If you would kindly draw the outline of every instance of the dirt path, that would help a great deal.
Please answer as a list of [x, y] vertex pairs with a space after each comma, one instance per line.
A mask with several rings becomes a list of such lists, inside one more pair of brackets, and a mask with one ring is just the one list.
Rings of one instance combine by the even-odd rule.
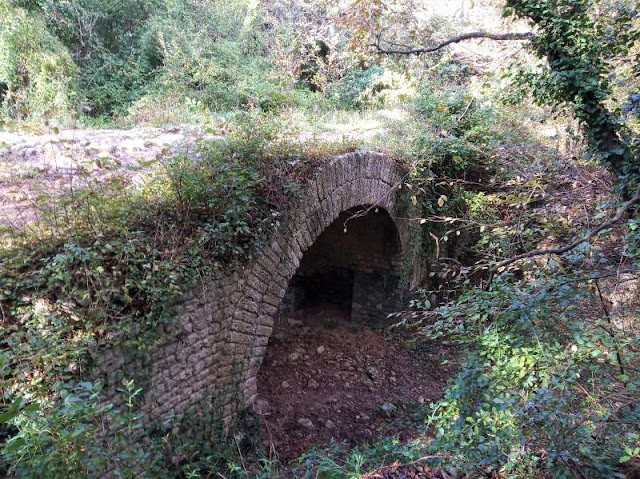
[[[259, 399], [256, 403], [256, 410], [263, 416], [266, 426], [263, 436], [263, 446], [268, 447], [271, 441], [282, 462], [287, 463], [312, 446], [326, 446], [332, 438], [352, 445], [366, 443], [386, 435], [397, 435], [407, 439], [413, 432], [411, 416], [430, 402], [441, 397], [443, 389], [451, 371], [439, 363], [452, 353], [436, 345], [417, 354], [411, 351], [398, 339], [367, 327], [350, 322], [346, 313], [335, 306], [322, 305], [297, 312], [294, 317], [281, 318], [275, 328], [258, 379]], [[413, 419], [418, 420], [424, 418], [421, 414]]]

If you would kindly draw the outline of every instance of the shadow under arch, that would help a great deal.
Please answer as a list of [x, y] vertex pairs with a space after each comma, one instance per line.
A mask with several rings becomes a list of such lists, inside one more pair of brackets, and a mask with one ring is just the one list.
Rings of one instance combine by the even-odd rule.
[[279, 308], [279, 313], [291, 313], [304, 307], [321, 302], [338, 305], [346, 309], [354, 322], [363, 322], [375, 327], [384, 326], [388, 314], [400, 307], [400, 278], [402, 266], [402, 248], [398, 231], [394, 222], [385, 208], [377, 208], [366, 214], [360, 214], [368, 209], [365, 204], [342, 212], [318, 237], [314, 243], [304, 252], [299, 266], [290, 281]]

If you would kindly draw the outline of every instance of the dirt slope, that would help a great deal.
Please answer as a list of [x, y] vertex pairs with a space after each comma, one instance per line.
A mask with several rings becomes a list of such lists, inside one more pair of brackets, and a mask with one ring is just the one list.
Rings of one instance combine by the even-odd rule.
[[[452, 353], [447, 349], [435, 344], [419, 351], [411, 351], [400, 339], [362, 325], [350, 322], [347, 312], [335, 306], [322, 304], [299, 311], [293, 316], [280, 318], [274, 330], [258, 379], [259, 399], [255, 405], [265, 424], [263, 439], [265, 446], [273, 445], [283, 463], [290, 461], [312, 446], [327, 446], [331, 438], [353, 445], [368, 442], [383, 436], [396, 434], [404, 438], [410, 437], [415, 424], [411, 414], [440, 397], [450, 372], [448, 368], [439, 364]], [[424, 416], [415, 413], [416, 419]]]

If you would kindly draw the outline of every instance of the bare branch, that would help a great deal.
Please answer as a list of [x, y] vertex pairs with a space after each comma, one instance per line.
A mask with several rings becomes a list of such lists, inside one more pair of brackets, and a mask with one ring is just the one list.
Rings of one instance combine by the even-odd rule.
[[582, 237], [569, 244], [562, 247], [534, 250], [516, 256], [496, 263], [491, 269], [494, 272], [511, 264], [520, 260], [537, 256], [546, 255], [561, 255], [575, 248], [581, 244], [588, 241], [594, 236], [600, 232], [612, 226], [623, 218], [624, 214], [635, 204], [640, 202], [640, 188], [639, 186], [634, 196], [619, 207], [615, 215]]
[[382, 39], [379, 35], [374, 43], [370, 45], [376, 48], [378, 53], [385, 54], [416, 55], [434, 52], [448, 45], [472, 39], [489, 39], [497, 41], [529, 40], [534, 36], [534, 32], [518, 32], [502, 33], [480, 32], [472, 32], [452, 37], [438, 44], [428, 47], [406, 48], [401, 49], [385, 48], [382, 44], [393, 45], [393, 43]]

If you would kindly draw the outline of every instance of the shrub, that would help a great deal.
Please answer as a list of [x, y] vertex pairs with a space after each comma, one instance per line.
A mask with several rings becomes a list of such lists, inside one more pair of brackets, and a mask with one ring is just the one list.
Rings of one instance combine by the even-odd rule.
[[11, 6], [7, 0], [1, 0], [0, 5], [0, 85], [4, 85], [4, 93], [0, 96], [2, 112], [4, 117], [26, 118], [39, 120], [68, 115], [72, 107], [73, 98], [75, 94], [72, 87], [72, 80], [75, 68], [72, 58], [65, 46], [47, 30], [44, 18], [36, 12], [28, 12], [21, 8]]
[[436, 440], [433, 447], [440, 451], [454, 451], [461, 461], [456, 466], [488, 473], [495, 471], [510, 477], [536, 477], [540, 472], [549, 477], [617, 477], [620, 463], [638, 453], [640, 411], [637, 394], [640, 378], [637, 373], [638, 353], [630, 346], [639, 340], [632, 331], [624, 331], [605, 314], [592, 309], [593, 292], [585, 286], [594, 281], [582, 272], [566, 275], [542, 271], [525, 280], [515, 282], [507, 273], [498, 277], [489, 291], [471, 288], [456, 301], [436, 310], [423, 331], [432, 339], [446, 335], [470, 348], [459, 373], [446, 392], [445, 398], [434, 406]]
[[68, 478], [79, 479], [94, 476], [106, 464], [107, 452], [100, 449], [96, 441], [100, 422], [109, 407], [100, 404], [99, 389], [89, 383], [81, 383], [69, 389], [63, 386], [49, 392], [50, 396], [38, 402], [33, 402], [28, 409], [24, 410], [11, 421], [18, 432], [7, 440], [2, 449], [2, 462], [0, 468], [25, 479], [57, 479]]
[[374, 66], [365, 70], [357, 70], [351, 71], [341, 79], [331, 84], [327, 91], [327, 95], [334, 100], [336, 104], [345, 109], [360, 109], [373, 105], [379, 92], [391, 86], [383, 82], [384, 69], [378, 66]]
[[157, 88], [175, 88], [213, 110], [227, 110], [250, 104], [269, 110], [275, 108], [282, 100], [279, 91], [282, 87], [269, 71], [259, 11], [244, 0], [235, 0], [223, 3], [206, 3], [191, 0], [180, 2], [172, 2], [167, 5], [167, 11], [153, 17], [144, 37], [148, 49], [157, 49], [163, 59]]

